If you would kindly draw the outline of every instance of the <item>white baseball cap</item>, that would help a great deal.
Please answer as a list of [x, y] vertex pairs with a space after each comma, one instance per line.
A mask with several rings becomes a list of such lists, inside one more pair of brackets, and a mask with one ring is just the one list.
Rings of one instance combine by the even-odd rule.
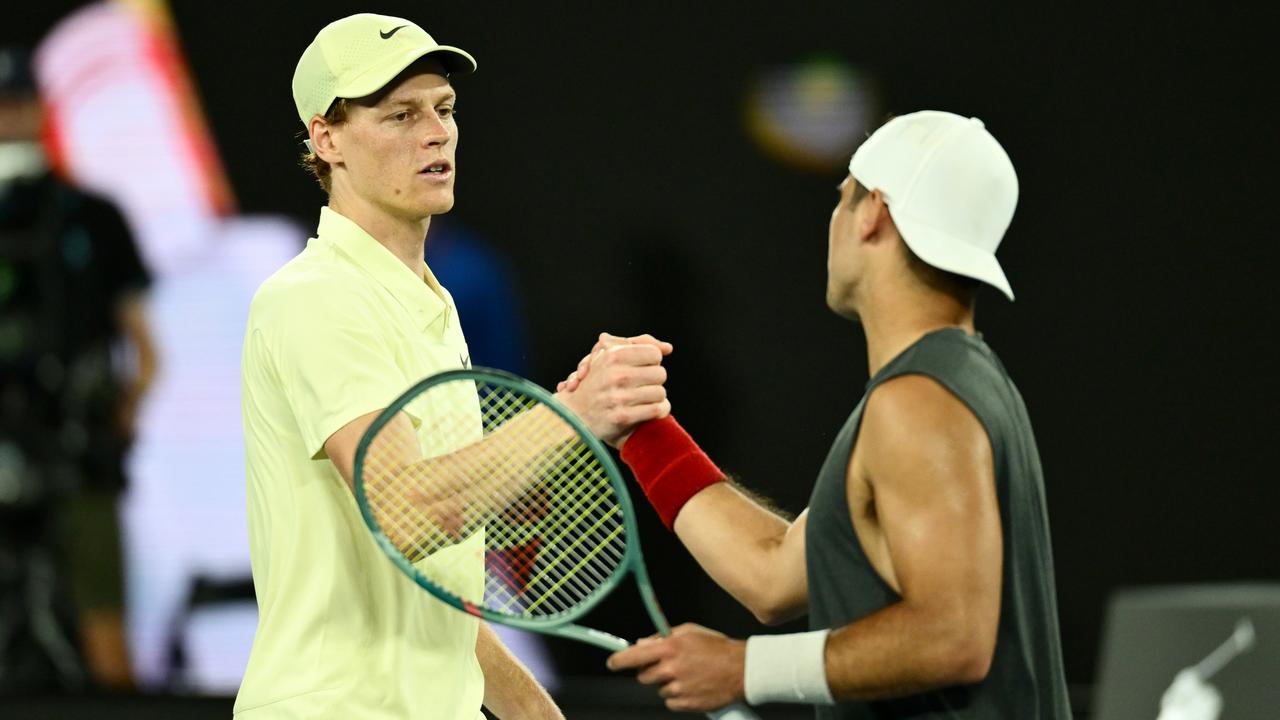
[[868, 190], [880, 190], [904, 242], [921, 260], [936, 268], [987, 283], [1002, 291], [1011, 301], [1015, 298], [995, 253], [1013, 217], [1019, 193], [1017, 177], [1008, 155], [979, 119], [938, 111], [921, 111], [894, 118], [871, 135], [854, 153], [849, 166], [850, 175]]
[[475, 70], [476, 62], [470, 54], [458, 48], [439, 44], [419, 26], [403, 18], [367, 13], [345, 17], [324, 27], [302, 54], [292, 79], [292, 92], [300, 119], [305, 125], [316, 115], [325, 115], [336, 98], [361, 98], [378, 91], [416, 60], [427, 55], [434, 55], [451, 75], [469, 74]]

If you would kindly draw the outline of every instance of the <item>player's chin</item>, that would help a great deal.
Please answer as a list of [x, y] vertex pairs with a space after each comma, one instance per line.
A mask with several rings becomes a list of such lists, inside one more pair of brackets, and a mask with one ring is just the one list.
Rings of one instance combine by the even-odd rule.
[[423, 196], [420, 200], [419, 204], [419, 208], [424, 215], [435, 215], [447, 213], [454, 207], [454, 195], [451, 188], [446, 189], [441, 188]]
[[829, 308], [838, 315], [846, 319], [855, 321], [859, 319], [859, 314], [854, 304], [851, 293], [847, 294], [840, 289], [829, 285], [826, 294], [826, 301]]

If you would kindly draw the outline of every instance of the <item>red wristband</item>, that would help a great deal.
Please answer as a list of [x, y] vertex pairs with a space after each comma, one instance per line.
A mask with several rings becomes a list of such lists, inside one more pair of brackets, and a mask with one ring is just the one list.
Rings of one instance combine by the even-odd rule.
[[671, 415], [659, 420], [647, 422], [635, 430], [621, 448], [621, 457], [630, 468], [648, 499], [668, 529], [673, 529], [675, 519], [687, 501], [706, 487], [725, 480], [725, 476]]

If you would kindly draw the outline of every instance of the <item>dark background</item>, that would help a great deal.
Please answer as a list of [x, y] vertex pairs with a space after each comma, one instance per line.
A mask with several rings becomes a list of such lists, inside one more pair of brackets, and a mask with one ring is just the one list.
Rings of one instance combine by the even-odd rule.
[[[307, 3], [172, 3], [178, 31], [242, 212], [293, 215], [310, 228], [324, 196], [296, 165], [298, 123], [288, 87], [296, 59], [321, 25], [363, 9], [408, 17], [478, 57], [479, 73], [458, 81], [461, 136], [456, 216], [512, 258], [525, 302], [534, 379], [551, 384], [570, 369], [600, 330], [653, 333], [675, 342], [670, 385], [677, 414], [722, 466], [793, 512], [802, 509], [829, 444], [867, 380], [860, 329], [831, 315], [823, 301], [827, 222], [841, 175], [796, 172], [763, 157], [743, 131], [742, 102], [751, 76], [763, 67], [827, 52], [877, 75], [886, 112], [941, 109], [981, 117], [1006, 148], [1020, 174], [1022, 199], [1000, 255], [1019, 301], [983, 291], [977, 322], [1022, 389], [1036, 426], [1048, 487], [1066, 665], [1072, 683], [1092, 682], [1106, 596], [1117, 586], [1280, 577], [1274, 460], [1277, 351], [1270, 319], [1275, 299], [1275, 91], [1264, 48], [1273, 43], [1260, 11], [1226, 5], [893, 3], [379, 3], [368, 5], [313, 0]], [[705, 578], [645, 509], [643, 537], [658, 593], [673, 621], [693, 620], [742, 636], [757, 630], [751, 618]], [[2, 41], [31, 41], [76, 3], [53, 3], [36, 10], [8, 11]], [[622, 635], [649, 632], [630, 596], [610, 600], [594, 621]], [[555, 645], [564, 663], [579, 670], [599, 668], [599, 652]]]

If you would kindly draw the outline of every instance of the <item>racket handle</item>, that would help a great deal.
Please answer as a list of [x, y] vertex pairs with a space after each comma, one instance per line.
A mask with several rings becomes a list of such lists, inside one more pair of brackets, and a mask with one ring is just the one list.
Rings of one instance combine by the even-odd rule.
[[751, 709], [742, 703], [736, 703], [707, 713], [707, 717], [717, 720], [759, 720], [759, 716]]

